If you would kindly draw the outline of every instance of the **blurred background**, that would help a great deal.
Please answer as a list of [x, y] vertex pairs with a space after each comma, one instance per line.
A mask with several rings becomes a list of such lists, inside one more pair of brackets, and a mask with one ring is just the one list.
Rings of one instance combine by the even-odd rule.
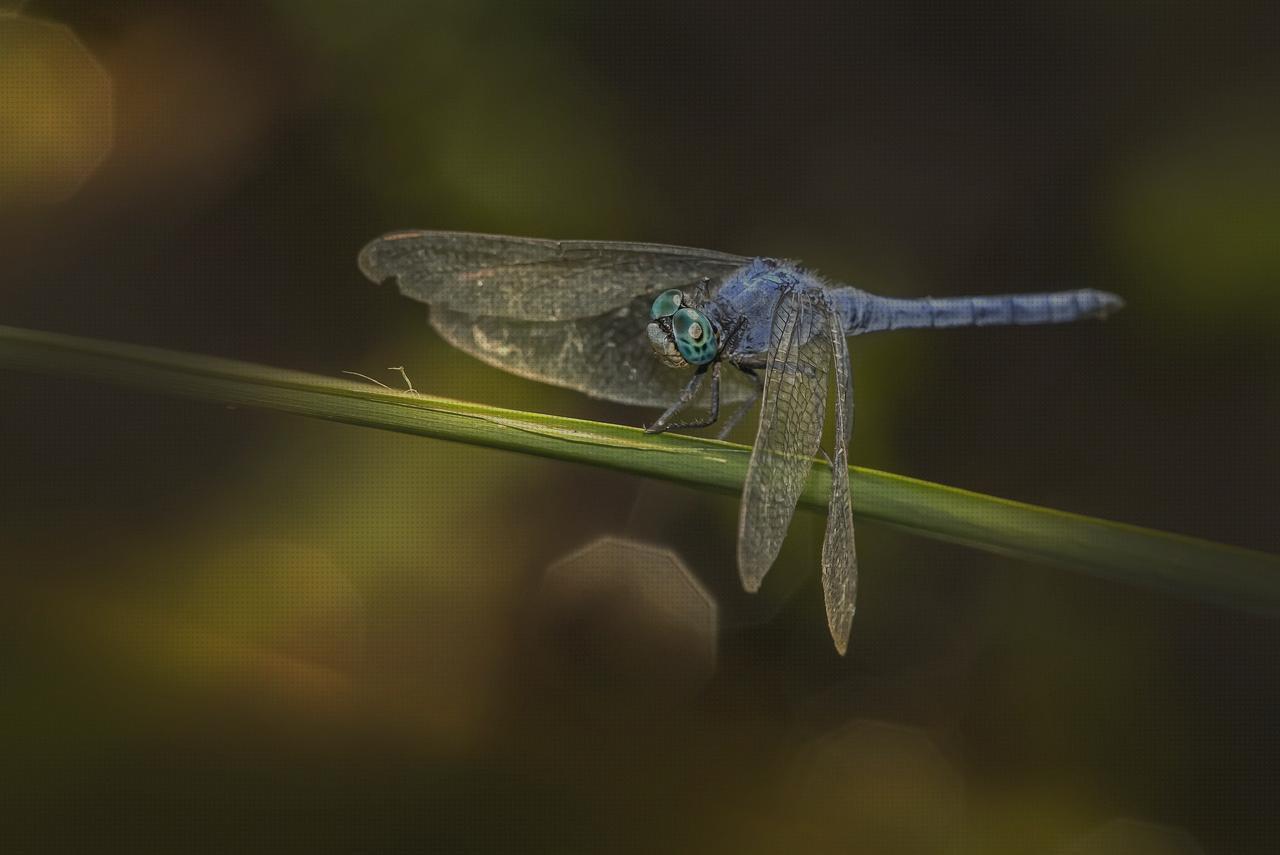
[[[656, 241], [797, 258], [832, 278], [896, 297], [1096, 286], [1124, 295], [1129, 308], [1101, 325], [908, 333], [851, 340], [858, 410], [852, 462], [980, 492], [1280, 552], [1280, 355], [1280, 15], [1266, 2], [567, 2], [191, 2], [8, 2], [0, 9], [0, 323], [215, 354], [336, 376], [402, 365], [421, 391], [514, 408], [641, 424], [655, 415], [510, 377], [447, 348], [428, 327], [424, 308], [360, 277], [355, 254], [374, 235], [405, 227]], [[6, 851], [291, 850], [984, 853], [1266, 853], [1280, 840], [1280, 623], [859, 523], [861, 585], [849, 656], [830, 649], [816, 572], [824, 520], [804, 513], [760, 595], [741, 593], [734, 564], [736, 501], [570, 464], [4, 371], [0, 384], [0, 833]]]

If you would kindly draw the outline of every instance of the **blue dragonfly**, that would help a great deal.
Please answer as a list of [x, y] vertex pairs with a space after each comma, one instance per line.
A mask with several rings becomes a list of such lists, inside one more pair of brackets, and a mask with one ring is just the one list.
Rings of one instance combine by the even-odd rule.
[[[847, 454], [853, 419], [853, 394], [846, 336], [899, 329], [1044, 324], [1104, 317], [1125, 305], [1117, 295], [1090, 289], [1048, 293], [946, 298], [895, 299], [832, 284], [788, 261], [661, 244], [602, 241], [565, 241], [444, 231], [400, 231], [376, 239], [363, 249], [358, 261], [365, 276], [378, 283], [394, 280], [402, 294], [430, 305], [430, 323], [447, 342], [481, 360], [512, 373], [619, 403], [666, 408], [646, 431], [707, 427], [719, 419], [721, 402], [738, 405], [719, 433], [726, 436], [759, 399], [759, 423], [741, 501], [737, 558], [742, 584], [756, 592], [778, 555], [814, 459], [820, 451], [829, 387], [834, 389], [835, 436], [831, 455], [832, 483], [822, 554], [822, 574], [829, 629], [838, 652], [846, 652], [854, 612], [857, 576]], [[709, 403], [705, 416], [678, 421], [710, 377]]]

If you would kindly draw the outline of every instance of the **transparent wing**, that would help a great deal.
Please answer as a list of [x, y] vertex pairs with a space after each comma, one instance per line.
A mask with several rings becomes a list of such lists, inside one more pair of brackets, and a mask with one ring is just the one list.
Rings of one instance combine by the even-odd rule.
[[836, 395], [834, 453], [832, 457], [832, 486], [822, 555], [823, 583], [829, 628], [836, 647], [841, 655], [846, 652], [855, 608], [857, 569], [848, 468], [847, 450], [853, 423], [853, 406], [851, 368], [843, 326], [834, 313], [830, 313], [829, 333], [831, 342]]
[[[598, 316], [558, 322], [520, 321], [474, 315], [432, 307], [430, 322], [447, 342], [491, 365], [523, 377], [580, 391], [590, 396], [632, 405], [664, 407], [675, 401], [689, 379], [690, 371], [671, 368], [657, 360], [645, 334], [651, 298], [643, 295], [610, 312]], [[721, 389], [722, 401], [743, 401], [753, 392], [751, 381], [738, 371], [727, 371]]]
[[819, 444], [824, 423], [827, 374], [831, 361], [830, 313], [824, 297], [819, 293], [790, 291], [783, 294], [774, 310], [757, 437], [748, 468], [740, 513], [738, 560], [742, 581], [747, 590], [756, 591], [778, 555]]
[[367, 277], [379, 284], [393, 278], [404, 295], [440, 308], [476, 315], [534, 321], [556, 321], [597, 316], [624, 305], [636, 296], [689, 285], [703, 278], [717, 279], [748, 262], [747, 258], [715, 251], [658, 244], [597, 241], [563, 241], [444, 231], [405, 231], [386, 235], [368, 244], [359, 255], [360, 268]]

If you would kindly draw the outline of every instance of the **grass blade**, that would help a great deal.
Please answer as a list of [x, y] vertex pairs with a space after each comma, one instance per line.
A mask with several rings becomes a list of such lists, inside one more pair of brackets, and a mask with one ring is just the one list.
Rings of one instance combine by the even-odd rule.
[[[510, 410], [377, 388], [368, 384], [213, 357], [73, 336], [0, 326], [0, 368], [88, 379], [179, 396], [271, 410], [565, 460], [730, 493], [740, 492], [751, 448], [741, 445], [678, 435], [647, 436], [637, 428]], [[924, 535], [1006, 555], [1053, 563], [1112, 580], [1171, 590], [1198, 599], [1270, 614], [1280, 613], [1280, 556], [1272, 555], [1020, 503], [873, 470], [850, 467], [855, 518], [877, 520]], [[818, 463], [801, 497], [801, 504], [823, 510], [830, 492], [831, 470], [825, 463]]]

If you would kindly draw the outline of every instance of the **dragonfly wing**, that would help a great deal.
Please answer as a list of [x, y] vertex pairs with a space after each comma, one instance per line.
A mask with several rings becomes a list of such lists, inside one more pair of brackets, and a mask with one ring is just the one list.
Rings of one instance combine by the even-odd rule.
[[[634, 297], [621, 307], [601, 315], [558, 322], [514, 320], [476, 315], [432, 307], [430, 318], [432, 325], [448, 343], [498, 368], [523, 377], [576, 390], [593, 397], [631, 405], [665, 407], [676, 400], [689, 379], [689, 372], [671, 368], [657, 360], [643, 331], [649, 319], [650, 297]], [[746, 375], [734, 371], [726, 373], [721, 388], [722, 401], [744, 401], [754, 389]]]
[[368, 244], [360, 254], [359, 265], [366, 276], [379, 284], [393, 278], [404, 295], [439, 308], [476, 315], [533, 321], [557, 321], [596, 316], [627, 305], [633, 297], [691, 285], [705, 278], [718, 279], [749, 262], [744, 257], [707, 250], [658, 244], [599, 241], [563, 241], [445, 231], [403, 231], [382, 236]]
[[836, 647], [841, 655], [846, 652], [855, 608], [857, 571], [847, 453], [853, 422], [853, 404], [851, 370], [844, 328], [834, 313], [829, 313], [829, 332], [832, 349], [836, 398], [834, 452], [831, 462], [832, 475], [831, 494], [822, 554], [823, 583], [829, 628]]
[[740, 513], [738, 560], [742, 582], [748, 591], [757, 591], [780, 550], [820, 442], [825, 415], [827, 372], [831, 362], [831, 339], [828, 330], [830, 312], [822, 295], [810, 292], [784, 291], [774, 310], [770, 330], [770, 352], [767, 361], [758, 432], [748, 467]]

